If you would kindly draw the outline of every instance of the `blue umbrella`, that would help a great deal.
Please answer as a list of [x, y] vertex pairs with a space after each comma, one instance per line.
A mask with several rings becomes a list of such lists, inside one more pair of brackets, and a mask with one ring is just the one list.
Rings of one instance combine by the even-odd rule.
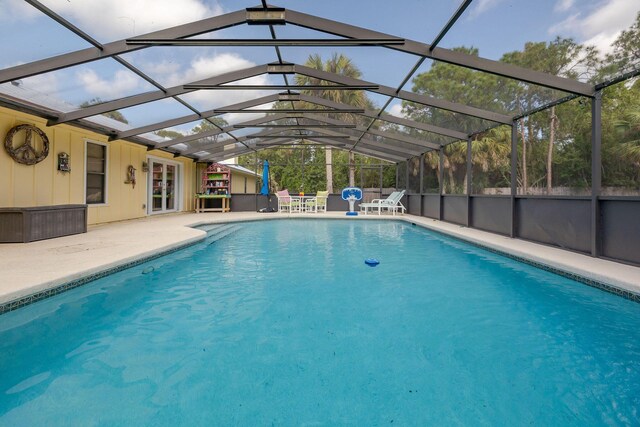
[[262, 195], [268, 196], [269, 194], [269, 165], [267, 160], [264, 160], [263, 169], [263, 174], [262, 178], [263, 182], [262, 187], [260, 193]]

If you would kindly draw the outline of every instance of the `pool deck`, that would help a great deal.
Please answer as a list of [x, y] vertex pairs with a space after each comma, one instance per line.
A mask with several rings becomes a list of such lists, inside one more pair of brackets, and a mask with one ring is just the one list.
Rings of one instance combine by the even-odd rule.
[[[233, 213], [183, 213], [152, 216], [140, 219], [90, 226], [87, 233], [22, 244], [0, 244], [0, 304], [4, 304], [90, 276], [164, 252], [197, 242], [206, 236], [205, 232], [189, 227], [202, 224], [287, 218], [305, 219], [320, 218], [345, 218], [345, 212], [330, 212], [321, 214]], [[360, 215], [349, 219], [363, 220], [378, 219], [390, 220], [399, 219], [413, 223], [489, 248], [557, 270], [606, 284], [640, 296], [640, 268], [588, 256], [546, 246], [418, 216], [406, 215], [390, 216]]]

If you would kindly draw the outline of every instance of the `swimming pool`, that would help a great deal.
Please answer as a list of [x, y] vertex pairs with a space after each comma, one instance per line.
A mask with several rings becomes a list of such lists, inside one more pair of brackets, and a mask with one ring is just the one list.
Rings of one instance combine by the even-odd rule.
[[[640, 423], [640, 305], [602, 291], [422, 229], [401, 221], [275, 220], [213, 227], [212, 234], [229, 234], [115, 274], [0, 317], [0, 425], [304, 425], [308, 424], [341, 425], [453, 425], [632, 425]], [[378, 267], [366, 266], [365, 258], [379, 259]]]

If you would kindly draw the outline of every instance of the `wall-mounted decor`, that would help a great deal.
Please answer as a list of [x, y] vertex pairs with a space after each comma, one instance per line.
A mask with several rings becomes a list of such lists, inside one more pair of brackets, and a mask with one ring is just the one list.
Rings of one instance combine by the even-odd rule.
[[132, 184], [132, 188], [135, 188], [136, 180], [135, 171], [137, 170], [131, 165], [130, 164], [127, 168], [127, 180], [123, 183], [128, 184]]
[[65, 172], [70, 172], [70, 157], [67, 153], [63, 152], [62, 152], [58, 154], [58, 171]]
[[142, 172], [146, 172], [145, 173], [149, 172], [149, 167], [148, 162], [144, 161], [143, 163], [142, 161]]
[[31, 124], [21, 124], [10, 129], [5, 138], [4, 145], [7, 152], [16, 162], [27, 165], [33, 165], [38, 163], [47, 157], [49, 150], [49, 141], [47, 136], [42, 130]]

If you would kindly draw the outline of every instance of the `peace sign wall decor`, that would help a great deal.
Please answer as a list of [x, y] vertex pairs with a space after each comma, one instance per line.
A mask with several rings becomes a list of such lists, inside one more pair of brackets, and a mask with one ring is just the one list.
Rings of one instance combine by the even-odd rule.
[[[34, 165], [42, 161], [47, 157], [49, 150], [49, 141], [47, 136], [44, 131], [33, 125], [29, 124], [21, 124], [10, 129], [5, 138], [4, 145], [7, 152], [16, 162], [27, 165]], [[20, 137], [24, 134], [23, 138]]]

